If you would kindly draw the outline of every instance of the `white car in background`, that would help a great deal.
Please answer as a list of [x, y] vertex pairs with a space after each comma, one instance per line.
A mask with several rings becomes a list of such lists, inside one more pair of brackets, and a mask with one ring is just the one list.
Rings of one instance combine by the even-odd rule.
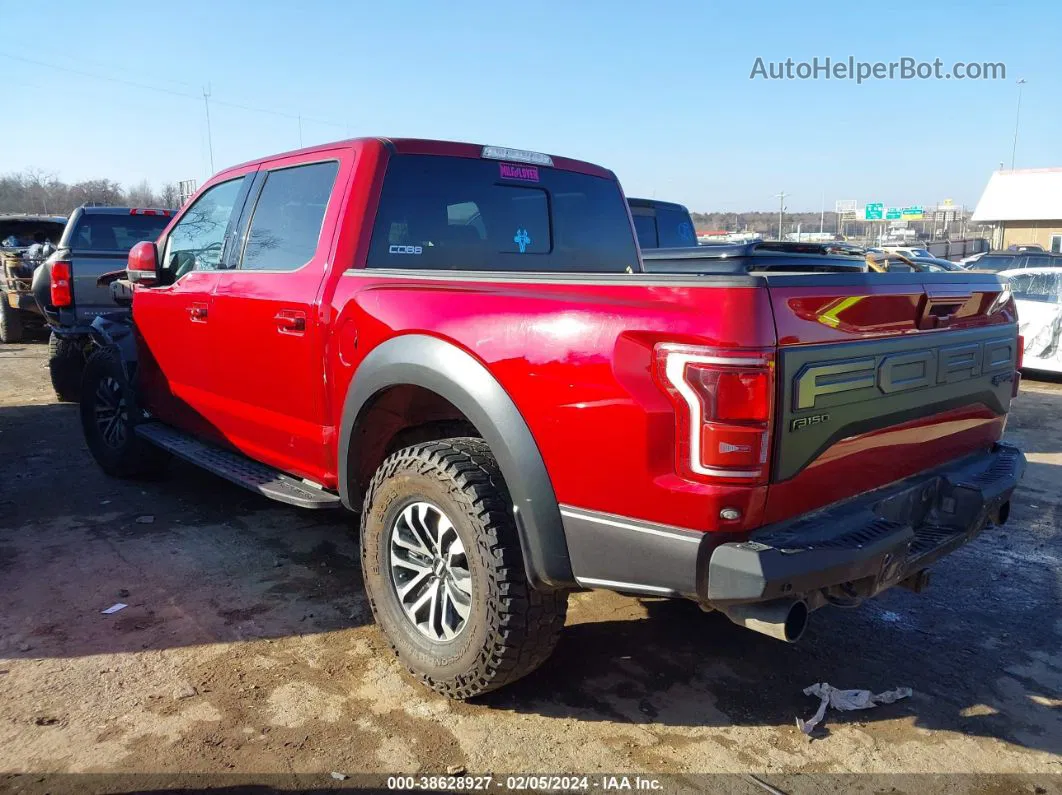
[[880, 248], [887, 253], [893, 253], [909, 258], [932, 258], [934, 255], [924, 248], [907, 245], [884, 245]]
[[1042, 267], [1001, 271], [1000, 275], [1007, 276], [1017, 306], [1019, 333], [1024, 341], [1024, 354], [1023, 369], [1056, 373], [1062, 373], [1062, 268], [1047, 268]]

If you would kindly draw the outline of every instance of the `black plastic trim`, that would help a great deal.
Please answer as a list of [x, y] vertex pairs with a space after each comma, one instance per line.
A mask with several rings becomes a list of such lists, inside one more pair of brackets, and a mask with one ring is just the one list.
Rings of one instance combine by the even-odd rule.
[[374, 348], [358, 366], [343, 406], [339, 443], [338, 472], [341, 501], [349, 509], [360, 510], [361, 496], [351, 474], [359, 471], [359, 449], [350, 443], [360, 416], [370, 407], [374, 398], [388, 387], [409, 384], [428, 389], [449, 401], [476, 427], [495, 455], [510, 492], [518, 519], [517, 523], [528, 576], [537, 587], [570, 587], [575, 585], [556, 496], [537, 444], [514, 402], [483, 364], [466, 352], [442, 340], [416, 333], [394, 338]]
[[623, 592], [696, 598], [697, 590], [698, 552], [709, 533], [658, 524], [623, 516], [562, 505], [560, 509], [575, 579], [582, 587], [607, 589]]

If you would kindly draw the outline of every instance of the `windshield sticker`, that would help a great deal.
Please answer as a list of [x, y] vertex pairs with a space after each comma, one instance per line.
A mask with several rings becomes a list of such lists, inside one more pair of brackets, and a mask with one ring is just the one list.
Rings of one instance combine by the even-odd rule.
[[693, 226], [688, 222], [681, 222], [678, 227], [677, 232], [679, 239], [689, 242], [696, 242], [696, 235]]
[[518, 228], [516, 234], [513, 239], [518, 246], [521, 254], [525, 253], [528, 246], [531, 245], [532, 241], [528, 234], [526, 229], [522, 228]]
[[500, 174], [501, 178], [527, 181], [536, 183], [540, 181], [539, 170], [536, 166], [526, 166], [507, 163], [500, 163]]
[[390, 245], [388, 251], [389, 254], [407, 255], [422, 255], [422, 246], [416, 245]]

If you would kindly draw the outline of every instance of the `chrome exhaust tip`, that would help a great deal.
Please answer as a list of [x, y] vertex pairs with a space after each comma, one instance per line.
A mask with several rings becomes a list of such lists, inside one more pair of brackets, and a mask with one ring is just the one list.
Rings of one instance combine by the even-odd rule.
[[799, 600], [781, 599], [767, 602], [733, 605], [721, 610], [735, 624], [789, 643], [794, 643], [801, 637], [807, 627], [809, 612], [806, 602]]
[[1011, 505], [1010, 500], [1007, 500], [995, 509], [990, 515], [990, 519], [995, 525], [1000, 526], [1004, 525], [1007, 521], [1009, 517]]

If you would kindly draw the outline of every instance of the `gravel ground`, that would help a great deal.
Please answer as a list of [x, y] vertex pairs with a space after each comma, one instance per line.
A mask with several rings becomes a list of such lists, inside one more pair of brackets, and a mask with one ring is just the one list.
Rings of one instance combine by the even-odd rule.
[[[857, 610], [829, 609], [816, 613], [802, 642], [789, 647], [684, 604], [597, 592], [575, 594], [560, 647], [544, 668], [511, 688], [470, 703], [452, 703], [411, 682], [390, 655], [366, 608], [350, 517], [318, 515], [279, 505], [177, 462], [163, 481], [136, 484], [107, 479], [84, 449], [75, 407], [55, 404], [48, 386], [44, 344], [0, 347], [0, 773], [320, 773], [571, 772], [683, 773], [724, 772], [777, 776], [799, 773], [965, 773], [976, 791], [1053, 791], [1062, 777], [1062, 383], [1026, 379], [1007, 432], [1031, 461], [1009, 521], [938, 564], [926, 594], [895, 589]], [[826, 736], [809, 742], [795, 727], [795, 716], [809, 717], [818, 703], [800, 691], [820, 680], [844, 688], [914, 688], [912, 698], [866, 712], [828, 714]], [[0, 774], [0, 789], [26, 785], [26, 777]], [[99, 612], [118, 601], [129, 607], [111, 616]]]

